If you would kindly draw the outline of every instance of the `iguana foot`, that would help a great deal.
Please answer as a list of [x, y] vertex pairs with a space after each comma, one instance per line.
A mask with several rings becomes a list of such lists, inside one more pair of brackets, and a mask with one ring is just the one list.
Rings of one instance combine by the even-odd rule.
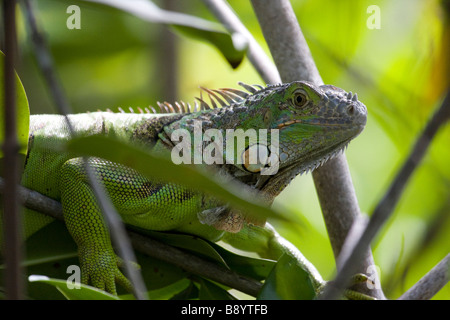
[[112, 250], [98, 250], [98, 248], [93, 247], [79, 246], [79, 256], [81, 268], [81, 282], [85, 284], [90, 284], [95, 287], [117, 296], [116, 283], [117, 283], [130, 292], [132, 292], [132, 286], [130, 282], [122, 273], [119, 269], [119, 267], [123, 266], [123, 261], [118, 257], [115, 254]]
[[[346, 289], [343, 293], [343, 298], [349, 300], [375, 300], [377, 299], [371, 296], [351, 289]], [[366, 283], [370, 283], [371, 285], [375, 285], [371, 279], [365, 275], [361, 273], [359, 273], [352, 276], [351, 281], [350, 287], [357, 284]], [[324, 290], [325, 286], [331, 283], [333, 281], [329, 281], [325, 283], [325, 285], [321, 287], [320, 292]]]

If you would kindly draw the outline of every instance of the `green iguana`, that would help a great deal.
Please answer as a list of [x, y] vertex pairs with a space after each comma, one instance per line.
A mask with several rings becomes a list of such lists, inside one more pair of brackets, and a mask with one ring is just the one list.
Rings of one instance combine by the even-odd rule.
[[[261, 193], [270, 204], [295, 176], [314, 169], [345, 148], [364, 128], [367, 114], [366, 107], [357, 99], [357, 95], [330, 85], [316, 86], [310, 83], [300, 81], [280, 85], [251, 86], [240, 83], [248, 92], [236, 89], [204, 90], [211, 100], [209, 104], [199, 97], [199, 110], [193, 110], [186, 103], [160, 104], [161, 109], [165, 108], [171, 113], [123, 113], [101, 112], [70, 115], [69, 119], [77, 136], [96, 135], [107, 135], [147, 147], [156, 152], [170, 152], [177, 145], [172, 138], [173, 133], [181, 129], [193, 136], [199, 122], [203, 133], [212, 128], [225, 136], [227, 129], [268, 129], [268, 140], [248, 142], [242, 146], [234, 147], [235, 159], [242, 159], [239, 163], [209, 164], [217, 173], [237, 180]], [[323, 281], [318, 273], [294, 247], [276, 233], [269, 225], [251, 218], [204, 194], [162, 181], [151, 181], [131, 168], [97, 158], [89, 158], [89, 162], [99, 182], [103, 184], [113, 204], [126, 224], [150, 230], [172, 230], [196, 235], [212, 241], [223, 240], [238, 248], [258, 252], [261, 256], [277, 259], [284, 253], [294, 255], [302, 266], [308, 271], [317, 290], [323, 286]], [[129, 289], [131, 284], [119, 269], [118, 260], [112, 247], [109, 233], [88, 182], [82, 159], [73, 154], [57, 152], [55, 147], [71, 138], [63, 115], [32, 115], [30, 122], [29, 149], [21, 182], [23, 186], [41, 193], [62, 203], [64, 218], [67, 228], [77, 245], [83, 283], [88, 283], [112, 293], [116, 293], [116, 282]], [[54, 220], [38, 212], [26, 209], [23, 234], [28, 237]], [[263, 169], [271, 165], [267, 160], [248, 161], [250, 150], [258, 150], [258, 156], [266, 155], [273, 164], [277, 164], [276, 174], [262, 174]], [[277, 140], [277, 149], [270, 148], [270, 142], [275, 143], [275, 132]], [[216, 101], [223, 105], [217, 108]]]

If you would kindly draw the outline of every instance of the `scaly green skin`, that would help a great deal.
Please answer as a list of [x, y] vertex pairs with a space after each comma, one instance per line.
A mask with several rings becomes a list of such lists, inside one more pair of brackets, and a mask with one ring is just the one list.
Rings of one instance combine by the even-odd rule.
[[[304, 82], [293, 83], [267, 87], [250, 94], [235, 90], [205, 91], [212, 95], [217, 92], [229, 102], [224, 107], [183, 114], [132, 114], [96, 113], [71, 115], [70, 119], [77, 135], [101, 135], [114, 136], [128, 142], [143, 145], [157, 152], [171, 151], [175, 144], [170, 138], [176, 129], [186, 129], [193, 137], [195, 121], [201, 121], [203, 131], [207, 129], [218, 129], [225, 137], [226, 129], [279, 129], [279, 171], [274, 175], [261, 175], [259, 171], [241, 164], [212, 165], [215, 169], [260, 191], [270, 203], [296, 175], [315, 168], [341, 150], [363, 130], [366, 120], [366, 107], [353, 95], [333, 86], [317, 86]], [[89, 159], [98, 180], [104, 185], [112, 201], [125, 223], [149, 230], [172, 230], [190, 233], [214, 241], [222, 239], [239, 248], [256, 252], [265, 257], [277, 258], [284, 253], [294, 255], [300, 266], [309, 271], [318, 291], [324, 283], [314, 268], [293, 246], [283, 239], [269, 226], [264, 227], [264, 222], [254, 220], [205, 195], [172, 184], [150, 181], [132, 169], [100, 159]], [[129, 289], [131, 285], [118, 269], [120, 263], [113, 250], [108, 232], [87, 179], [82, 160], [71, 154], [57, 152], [58, 144], [64, 144], [70, 137], [64, 118], [56, 115], [31, 116], [29, 151], [21, 184], [61, 202], [67, 227], [78, 246], [83, 282], [116, 293], [116, 282]], [[27, 210], [25, 222], [25, 237], [29, 236], [49, 223], [53, 219], [31, 210]], [[241, 150], [235, 149], [237, 156], [243, 155], [248, 145]]]

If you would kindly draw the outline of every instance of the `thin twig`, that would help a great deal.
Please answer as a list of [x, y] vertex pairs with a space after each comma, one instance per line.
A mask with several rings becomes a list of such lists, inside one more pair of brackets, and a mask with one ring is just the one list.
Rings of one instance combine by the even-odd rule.
[[16, 0], [3, 1], [4, 10], [5, 50], [4, 73], [4, 126], [5, 132], [3, 148], [4, 153], [3, 166], [3, 172], [7, 187], [4, 189], [5, 195], [3, 199], [3, 228], [6, 245], [4, 251], [6, 266], [5, 278], [6, 294], [7, 299], [21, 299], [23, 295], [23, 286], [21, 262], [22, 257], [21, 242], [21, 234], [20, 229], [21, 223], [17, 190], [19, 182], [19, 145], [17, 133], [16, 88], [16, 79], [14, 67], [16, 56], [16, 23], [15, 18]]
[[[186, 252], [140, 234], [134, 231], [128, 231], [128, 234], [135, 249], [140, 252], [147, 255], [175, 265], [189, 272], [209, 279], [246, 293], [252, 296], [256, 296], [262, 287], [262, 283], [254, 279], [248, 278], [214, 263], [203, 259], [193, 254]], [[30, 189], [20, 186], [19, 189], [19, 196], [22, 204], [28, 208], [37, 211], [61, 221], [64, 221], [61, 204], [57, 201]], [[0, 193], [2, 192], [4, 184], [4, 180], [0, 177]]]
[[332, 286], [328, 286], [323, 295], [323, 298], [336, 298], [345, 287], [350, 277], [355, 271], [355, 263], [361, 259], [375, 236], [380, 229], [391, 215], [409, 179], [422, 160], [432, 140], [442, 125], [444, 125], [450, 118], [450, 91], [449, 91], [440, 107], [434, 114], [417, 140], [410, 154], [401, 168], [384, 196], [375, 209], [367, 226], [358, 241], [354, 241], [353, 248], [350, 255], [338, 263], [343, 266], [335, 279]]
[[[290, 2], [286, 0], [276, 0], [270, 1], [252, 0], [252, 4], [261, 26], [265, 38], [268, 44], [277, 67], [279, 71], [283, 82], [289, 82], [297, 80], [307, 80], [319, 85], [323, 83], [301, 30]], [[320, 167], [313, 172], [313, 177], [333, 251], [337, 260], [345, 239], [354, 222], [361, 214], [345, 156], [343, 154], [327, 162], [324, 166]], [[364, 258], [356, 264], [358, 272], [365, 273], [368, 267], [374, 264], [371, 252], [366, 248]], [[358, 290], [379, 299], [384, 299], [383, 291], [376, 289], [369, 290], [367, 286], [360, 286]], [[379, 279], [375, 278], [376, 284], [375, 288], [379, 288]]]
[[[161, 97], [162, 95], [164, 101], [178, 101], [179, 97], [178, 95], [179, 79], [181, 74], [179, 71], [179, 38], [165, 25], [161, 25], [159, 28], [160, 33], [157, 40], [159, 45], [154, 46], [158, 48], [158, 59], [156, 76], [159, 80], [159, 92], [162, 92]], [[163, 10], [173, 11], [181, 5], [181, 2], [174, 0], [164, 0], [162, 4]], [[153, 88], [155, 84], [153, 80], [151, 84]]]
[[426, 300], [430, 299], [438, 292], [449, 282], [450, 276], [450, 254], [449, 254], [443, 259], [432, 269], [412, 287], [401, 296], [398, 300]]
[[[35, 17], [31, 2], [28, 0], [22, 0], [25, 8], [26, 20], [29, 26], [31, 34], [30, 35], [34, 48], [34, 54], [41, 70], [41, 73], [45, 80], [57, 108], [61, 110], [60, 113], [66, 115], [70, 113], [71, 109], [67, 99], [66, 98], [57, 76], [54, 71], [53, 60], [49, 52], [48, 46], [42, 32], [39, 27]], [[69, 121], [68, 123], [70, 130], [73, 130]]]
[[244, 25], [236, 15], [233, 10], [228, 4], [228, 3], [222, 0], [202, 0], [209, 9], [231, 34], [236, 33], [244, 36], [248, 43], [248, 47], [247, 56], [264, 81], [269, 84], [275, 84], [280, 82], [280, 78], [277, 70], [270, 59], [265, 53], [258, 43], [246, 28]]
[[[135, 295], [137, 299], [146, 299], [146, 289], [140, 272], [132, 266], [131, 261], [136, 261], [129, 239], [127, 238], [125, 229], [117, 213], [107, 197], [104, 190], [96, 180], [94, 175], [86, 159], [84, 159], [85, 167], [90, 184], [96, 198], [99, 206], [104, 215], [110, 229], [111, 238], [116, 246], [120, 257], [124, 260], [125, 271], [132, 284]], [[60, 113], [64, 115], [68, 126], [69, 132], [73, 138], [76, 134], [67, 114], [70, 114], [70, 107], [54, 71], [54, 69], [51, 55], [47, 45], [45, 39], [39, 29], [29, 0], [23, 0], [25, 4], [26, 17], [31, 31], [31, 35], [36, 53], [37, 62], [43, 74], [55, 103]]]
[[[61, 203], [55, 200], [43, 195], [37, 191], [31, 190], [22, 186], [18, 186], [18, 194], [20, 203], [25, 207], [45, 214], [51, 217], [59, 220], [63, 220], [62, 207]], [[0, 194], [4, 194], [4, 189], [6, 184], [4, 179], [0, 177]]]

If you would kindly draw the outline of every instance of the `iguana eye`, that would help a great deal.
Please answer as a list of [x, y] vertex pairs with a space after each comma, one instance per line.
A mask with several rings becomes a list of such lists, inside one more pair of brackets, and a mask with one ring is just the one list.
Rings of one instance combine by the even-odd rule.
[[294, 105], [298, 107], [303, 107], [308, 101], [307, 97], [302, 93], [298, 92], [297, 91], [294, 95], [293, 100]]

